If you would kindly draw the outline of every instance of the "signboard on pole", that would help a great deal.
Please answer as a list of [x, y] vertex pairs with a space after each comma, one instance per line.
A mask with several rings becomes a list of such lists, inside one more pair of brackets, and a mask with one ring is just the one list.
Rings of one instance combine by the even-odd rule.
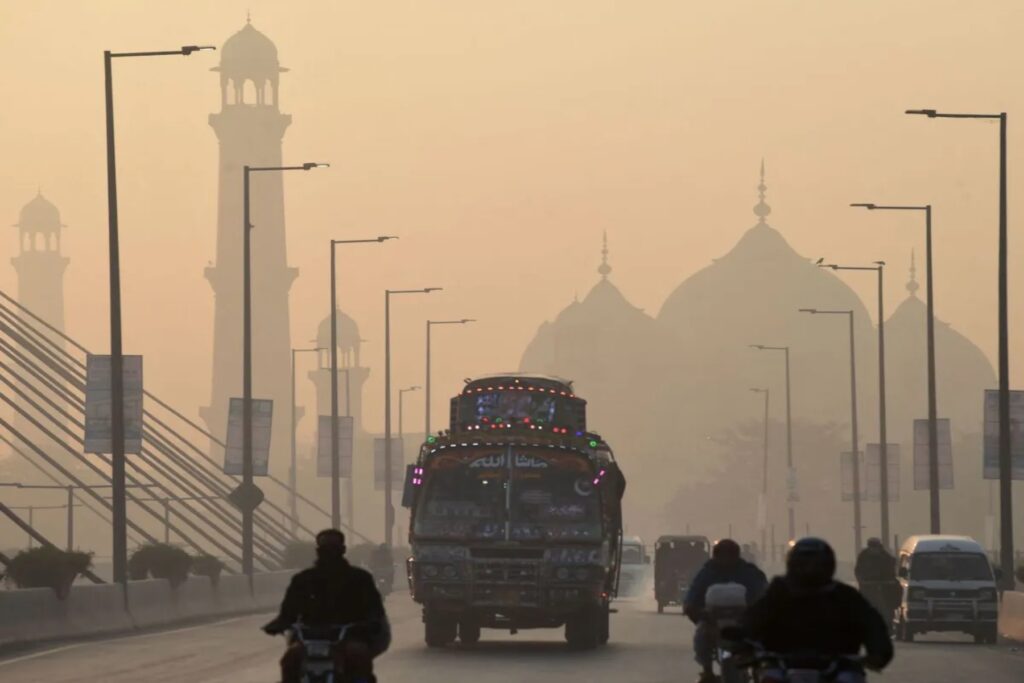
[[[253, 476], [268, 476], [268, 469], [273, 411], [273, 401], [269, 399], [252, 399], [252, 442]], [[224, 473], [231, 475], [243, 475], [243, 398], [230, 398], [224, 468]]]
[[[403, 440], [392, 436], [391, 443], [391, 490], [402, 490], [404, 486], [405, 468], [404, 463]], [[385, 438], [375, 438], [374, 443], [374, 486], [376, 491], [383, 491], [385, 487]]]
[[[331, 477], [332, 459], [332, 448], [331, 415], [318, 415], [317, 436], [318, 449], [317, 454], [317, 477]], [[338, 434], [339, 474], [340, 478], [351, 478], [352, 474], [353, 444], [353, 418], [349, 416], [339, 416], [337, 424]]]
[[[851, 452], [842, 452], [840, 455], [841, 479], [841, 500], [844, 502], [849, 502], [854, 500], [854, 460]], [[857, 465], [859, 469], [860, 499], [862, 501], [866, 500], [865, 495], [865, 485], [863, 459], [863, 452], [858, 452]]]
[[[930, 490], [929, 439], [929, 424], [927, 419], [915, 419], [913, 432], [914, 440], [914, 490]], [[954, 489], [953, 467], [951, 451], [951, 434], [950, 419], [941, 417], [937, 422], [938, 444], [938, 461], [939, 489], [944, 490], [950, 490]]]
[[[984, 390], [983, 478], [999, 480], [999, 390]], [[1012, 480], [1024, 480], [1024, 391], [1010, 391], [1010, 441], [1012, 465], [1011, 464]]]
[[[111, 357], [107, 355], [91, 355], [87, 356], [84, 452], [108, 454], [112, 452], [112, 422]], [[141, 355], [123, 355], [122, 373], [125, 450], [125, 454], [137, 454], [141, 453], [143, 416], [143, 364]]]
[[[881, 502], [881, 450], [879, 444], [867, 443], [863, 471], [865, 475], [864, 500], [872, 502]], [[889, 502], [898, 502], [900, 498], [900, 444], [889, 443], [886, 450], [887, 468], [888, 498]]]

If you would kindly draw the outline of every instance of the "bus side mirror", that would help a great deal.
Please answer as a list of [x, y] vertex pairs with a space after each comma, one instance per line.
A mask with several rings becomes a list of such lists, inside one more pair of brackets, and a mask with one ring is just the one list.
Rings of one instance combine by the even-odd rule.
[[900, 578], [904, 579], [908, 578], [908, 571], [907, 567], [901, 567], [898, 569], [897, 576]]

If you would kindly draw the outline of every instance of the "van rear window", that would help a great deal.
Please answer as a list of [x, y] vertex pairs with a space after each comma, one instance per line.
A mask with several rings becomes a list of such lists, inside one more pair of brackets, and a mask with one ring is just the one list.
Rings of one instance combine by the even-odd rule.
[[991, 566], [986, 556], [975, 553], [935, 552], [914, 554], [911, 561], [910, 576], [911, 580], [926, 581], [993, 581]]

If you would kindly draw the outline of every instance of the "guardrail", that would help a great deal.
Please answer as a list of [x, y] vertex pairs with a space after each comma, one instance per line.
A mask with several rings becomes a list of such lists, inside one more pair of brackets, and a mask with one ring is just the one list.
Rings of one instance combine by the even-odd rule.
[[160, 579], [128, 582], [126, 591], [120, 584], [74, 585], [65, 600], [59, 600], [50, 588], [0, 591], [0, 647], [51, 640], [111, 634], [167, 625], [192, 619], [254, 612], [273, 609], [280, 603], [293, 571], [253, 574], [251, 591], [248, 577], [243, 575], [223, 575], [215, 585], [206, 577], [191, 576], [182, 584], [172, 589], [168, 581]]

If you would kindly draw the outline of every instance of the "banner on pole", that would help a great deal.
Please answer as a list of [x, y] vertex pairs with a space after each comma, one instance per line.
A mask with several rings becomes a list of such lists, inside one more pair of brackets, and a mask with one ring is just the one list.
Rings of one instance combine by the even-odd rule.
[[[273, 401], [269, 399], [252, 399], [252, 442], [253, 476], [268, 476], [268, 469], [273, 411]], [[224, 473], [231, 475], [243, 475], [243, 398], [230, 398], [224, 466]]]
[[[840, 455], [841, 493], [841, 500], [844, 502], [850, 502], [854, 500], [854, 461], [852, 453], [843, 451]], [[858, 452], [858, 457], [856, 461], [859, 476], [860, 500], [862, 501], [866, 500], [865, 493], [865, 482], [863, 462], [863, 452]]]
[[[404, 486], [405, 468], [404, 463], [403, 440], [392, 436], [391, 443], [391, 490], [402, 490]], [[385, 445], [386, 439], [377, 437], [374, 441], [374, 482], [375, 490], [383, 491], [385, 487]]]
[[[111, 357], [107, 355], [91, 355], [87, 355], [84, 453], [112, 453], [112, 386]], [[122, 375], [124, 427], [124, 453], [137, 454], [141, 453], [143, 415], [143, 364], [141, 355], [123, 355]]]
[[[339, 416], [337, 422], [338, 436], [339, 474], [340, 478], [351, 478], [352, 474], [353, 446], [353, 418], [349, 416]], [[331, 477], [332, 451], [331, 415], [326, 415], [318, 415], [317, 438], [318, 447], [317, 456], [317, 477]]]
[[[864, 493], [866, 501], [881, 502], [881, 453], [880, 444], [874, 443], [867, 443], [864, 464], [865, 482]], [[898, 502], [900, 498], [900, 444], [889, 443], [886, 450], [887, 468], [888, 498], [889, 502]]]
[[[999, 390], [985, 390], [984, 395], [983, 471], [983, 479], [999, 479]], [[1024, 391], [1010, 391], [1010, 428], [1011, 466], [1012, 480], [1024, 480]]]
[[[930, 490], [929, 439], [929, 424], [927, 419], [915, 419], [913, 431], [914, 441], [914, 490]], [[949, 418], [938, 418], [937, 422], [938, 444], [938, 464], [939, 486], [940, 490], [953, 490], [954, 484], [953, 467], [951, 449], [951, 427]]]

